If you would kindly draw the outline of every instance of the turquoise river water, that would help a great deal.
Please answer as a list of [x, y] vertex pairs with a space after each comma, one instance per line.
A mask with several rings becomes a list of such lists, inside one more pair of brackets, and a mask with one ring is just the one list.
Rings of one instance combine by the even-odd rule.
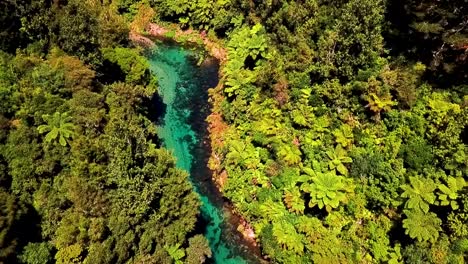
[[201, 214], [197, 227], [208, 239], [213, 256], [207, 263], [225, 264], [258, 263], [258, 258], [252, 245], [243, 240], [242, 235], [236, 230], [238, 223], [234, 215], [227, 210], [221, 195], [213, 184], [210, 172], [206, 165], [210, 152], [207, 135], [207, 125], [205, 120], [210, 111], [207, 90], [217, 85], [219, 64], [215, 59], [207, 59], [201, 66], [197, 66], [197, 52], [176, 45], [160, 44], [154, 48], [149, 56], [152, 73], [158, 78], [159, 90], [159, 95], [162, 99], [162, 113], [157, 124], [159, 137], [162, 141], [163, 146], [172, 151], [177, 160], [176, 165], [190, 173], [190, 179], [195, 190], [199, 195], [202, 201]]

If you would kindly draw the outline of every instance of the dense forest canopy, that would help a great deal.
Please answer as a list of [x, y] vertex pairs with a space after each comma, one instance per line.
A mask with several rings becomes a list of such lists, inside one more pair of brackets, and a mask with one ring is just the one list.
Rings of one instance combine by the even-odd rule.
[[271, 0], [267, 1], [227, 0], [103, 0], [7, 0], [0, 3], [0, 263], [201, 263], [209, 254], [206, 238], [194, 232], [199, 203], [185, 172], [177, 169], [170, 153], [159, 146], [148, 101], [157, 89], [157, 76], [152, 76], [141, 50], [127, 40], [134, 18], [161, 24], [174, 23], [185, 29], [201, 30], [224, 45], [229, 58], [222, 66], [222, 88], [213, 95], [213, 112], [222, 117], [210, 125], [223, 133], [223, 140], [213, 141], [212, 147], [219, 160], [211, 160], [210, 165], [218, 177], [225, 177], [220, 187], [224, 195], [253, 228], [265, 258], [273, 263], [465, 263], [468, 258], [468, 2], [464, 0], [417, 1], [377, 0]]
[[199, 251], [207, 248], [206, 238], [193, 234], [199, 203], [185, 172], [175, 168], [175, 162], [170, 153], [157, 145], [154, 125], [150, 120], [153, 115], [144, 103], [156, 91], [156, 81], [149, 71], [148, 63], [139, 50], [128, 46], [128, 27], [126, 21], [113, 5], [90, 1], [31, 1], [2, 1], [2, 43], [0, 57], [1, 125], [0, 228], [0, 263], [171, 263], [170, 253], [182, 246], [186, 248], [188, 262], [200, 260]]

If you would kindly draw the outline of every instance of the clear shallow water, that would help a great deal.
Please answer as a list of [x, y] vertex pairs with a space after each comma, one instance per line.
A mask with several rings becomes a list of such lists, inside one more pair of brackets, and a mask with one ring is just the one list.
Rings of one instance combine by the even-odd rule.
[[212, 181], [211, 174], [206, 165], [209, 155], [209, 147], [204, 143], [208, 141], [205, 119], [209, 113], [208, 95], [207, 90], [218, 85], [218, 65], [216, 61], [206, 61], [200, 67], [196, 66], [196, 53], [175, 45], [160, 44], [154, 49], [149, 57], [152, 72], [158, 77], [159, 93], [165, 106], [165, 112], [158, 122], [158, 135], [167, 149], [172, 150], [177, 160], [177, 166], [189, 172], [191, 181], [195, 190], [200, 196], [202, 202], [201, 211], [202, 218], [198, 228], [202, 229], [209, 242], [213, 255], [210, 261], [217, 264], [227, 264], [258, 263], [258, 258], [252, 251], [252, 247], [243, 243], [241, 234], [236, 231], [237, 225], [233, 219], [227, 219], [222, 198]]

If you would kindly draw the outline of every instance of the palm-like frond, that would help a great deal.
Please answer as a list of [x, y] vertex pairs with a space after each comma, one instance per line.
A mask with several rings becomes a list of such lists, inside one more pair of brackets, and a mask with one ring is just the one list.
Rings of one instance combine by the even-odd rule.
[[284, 207], [281, 203], [274, 202], [271, 200], [267, 200], [259, 206], [260, 211], [263, 215], [267, 216], [267, 219], [279, 219], [283, 217], [287, 214], [287, 212]]
[[175, 246], [166, 246], [164, 247], [167, 252], [174, 261], [174, 263], [178, 264], [182, 264], [183, 263], [181, 259], [185, 256], [185, 250], [180, 248], [180, 244], [176, 244]]
[[341, 174], [346, 176], [347, 174], [348, 176], [348, 170], [344, 164], [347, 163], [351, 163], [352, 159], [351, 158], [347, 156], [347, 152], [346, 151], [341, 145], [337, 145], [334, 151], [327, 151], [326, 153], [327, 157], [331, 160], [328, 163], [328, 165], [331, 170], [335, 170]]
[[407, 215], [407, 219], [403, 220], [403, 227], [407, 230], [404, 232], [412, 238], [422, 242], [425, 241], [435, 242], [439, 235], [441, 221], [437, 216], [437, 215], [431, 212], [429, 213], [425, 213], [420, 210], [406, 210], [403, 212]]
[[278, 242], [286, 248], [293, 251], [298, 254], [303, 255], [304, 245], [302, 242], [302, 236], [298, 234], [294, 226], [288, 221], [283, 220], [281, 221], [273, 223], [273, 234]]
[[392, 101], [392, 98], [390, 94], [389, 94], [379, 97], [374, 93], [371, 93], [369, 97], [367, 97], [368, 104], [367, 107], [368, 107], [375, 113], [379, 113], [382, 111], [388, 111], [390, 110], [392, 106], [396, 105], [396, 103]]
[[343, 177], [335, 175], [331, 173], [317, 173], [317, 176], [312, 177], [312, 183], [304, 183], [301, 187], [302, 190], [310, 194], [311, 198], [309, 202], [309, 207], [318, 206], [320, 209], [325, 208], [329, 213], [333, 208], [337, 208], [341, 202], [346, 202], [347, 200], [346, 193], [349, 192], [345, 183]]
[[67, 146], [67, 139], [73, 136], [75, 126], [71, 123], [72, 117], [66, 112], [62, 113], [56, 112], [52, 115], [43, 115], [42, 118], [47, 124], [40, 125], [37, 129], [40, 134], [47, 133], [44, 139], [47, 142], [51, 142], [58, 139], [59, 144], [63, 146]]
[[465, 180], [461, 177], [456, 178], [454, 177], [448, 177], [447, 181], [447, 185], [441, 184], [438, 185], [439, 192], [437, 193], [439, 202], [439, 204], [445, 206], [449, 205], [451, 206], [453, 210], [455, 210], [459, 208], [459, 206], [456, 200], [457, 200], [458, 196], [458, 192], [462, 190], [466, 185], [466, 184]]
[[401, 196], [404, 198], [408, 198], [405, 205], [406, 208], [417, 210], [421, 210], [426, 214], [429, 210], [429, 205], [434, 203], [436, 198], [434, 192], [436, 186], [433, 180], [425, 178], [414, 177], [410, 177], [410, 185], [405, 184], [401, 187], [404, 191]]

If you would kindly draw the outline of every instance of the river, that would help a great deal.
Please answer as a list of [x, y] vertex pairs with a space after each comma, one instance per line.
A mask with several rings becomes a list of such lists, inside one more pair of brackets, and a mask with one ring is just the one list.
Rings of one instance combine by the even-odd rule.
[[208, 239], [213, 257], [205, 263], [227, 264], [259, 263], [258, 250], [245, 240], [237, 229], [239, 222], [227, 208], [221, 195], [212, 181], [212, 175], [207, 166], [210, 151], [206, 119], [211, 110], [208, 101], [208, 89], [216, 86], [219, 80], [218, 74], [219, 64], [215, 59], [209, 58], [204, 61], [201, 66], [197, 66], [197, 52], [171, 44], [157, 44], [149, 56], [152, 73], [157, 77], [159, 86], [158, 92], [165, 107], [157, 107], [161, 109], [165, 109], [157, 123], [158, 129], [158, 136], [162, 140], [163, 146], [172, 151], [177, 160], [176, 166], [189, 172], [191, 181], [202, 202], [200, 218], [196, 227]]

